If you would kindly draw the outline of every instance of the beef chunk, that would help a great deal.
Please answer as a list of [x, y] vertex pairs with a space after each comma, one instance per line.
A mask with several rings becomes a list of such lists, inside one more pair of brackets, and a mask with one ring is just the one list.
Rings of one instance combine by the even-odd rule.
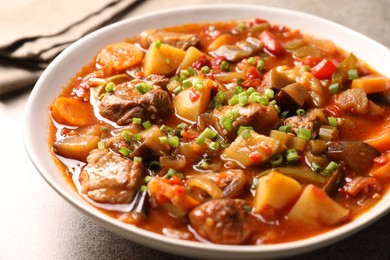
[[87, 195], [91, 199], [97, 202], [104, 203], [118, 204], [121, 203], [130, 203], [134, 198], [139, 189], [139, 188], [144, 177], [144, 168], [141, 162], [133, 162], [107, 150], [98, 150], [96, 149], [91, 152], [87, 159], [88, 163], [80, 175], [79, 179], [81, 186], [81, 192]]
[[191, 211], [189, 215], [190, 224], [199, 235], [214, 243], [221, 244], [231, 244], [236, 245], [244, 243], [250, 235], [250, 231], [246, 225], [245, 214], [241, 204], [234, 199], [226, 198], [224, 199], [219, 199], [210, 201], [200, 205]]
[[321, 109], [313, 109], [308, 111], [307, 111], [305, 115], [303, 116], [293, 116], [285, 119], [283, 124], [286, 125], [291, 125], [294, 133], [298, 132], [298, 128], [306, 128], [311, 130], [313, 137], [317, 134], [316, 132], [322, 124], [327, 124], [327, 118], [324, 113]]
[[[228, 140], [234, 140], [237, 135], [237, 131], [240, 126], [253, 126], [256, 131], [264, 134], [268, 134], [271, 129], [276, 127], [279, 123], [279, 118], [277, 113], [273, 106], [267, 106], [256, 103], [252, 103], [248, 105], [243, 107], [239, 105], [229, 106], [222, 106], [221, 108], [217, 108], [212, 111], [212, 113], [205, 113], [200, 116], [198, 124], [200, 129], [204, 129], [208, 126], [212, 126], [222, 137]], [[231, 115], [233, 111], [237, 111], [238, 115], [232, 122], [232, 128], [229, 132], [221, 126], [220, 122], [221, 118]]]
[[165, 90], [155, 89], [141, 95], [137, 94], [131, 95], [118, 95], [115, 93], [107, 93], [103, 98], [99, 106], [100, 115], [120, 125], [126, 125], [131, 123], [134, 117], [140, 118], [143, 120], [152, 120], [170, 114], [173, 109], [169, 95]]

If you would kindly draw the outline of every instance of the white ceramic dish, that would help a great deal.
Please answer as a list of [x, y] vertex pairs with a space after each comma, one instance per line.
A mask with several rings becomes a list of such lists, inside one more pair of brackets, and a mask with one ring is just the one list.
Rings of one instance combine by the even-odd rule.
[[94, 32], [73, 44], [57, 57], [44, 72], [36, 84], [28, 101], [24, 123], [24, 138], [26, 150], [35, 166], [44, 179], [64, 198], [79, 210], [105, 228], [117, 234], [146, 246], [171, 253], [195, 257], [233, 259], [255, 258], [257, 259], [289, 256], [309, 251], [335, 242], [363, 228], [385, 214], [390, 209], [390, 192], [385, 196], [377, 205], [354, 221], [332, 231], [310, 238], [295, 242], [272, 245], [256, 246], [233, 246], [206, 244], [169, 238], [122, 223], [100, 212], [81, 198], [73, 188], [64, 179], [51, 157], [47, 143], [48, 109], [49, 104], [57, 97], [63, 85], [104, 46], [110, 43], [134, 36], [146, 29], [151, 29], [196, 22], [205, 22], [252, 18], [257, 17], [266, 19], [274, 24], [282, 24], [322, 38], [331, 39], [342, 48], [353, 52], [381, 73], [390, 77], [390, 51], [374, 41], [358, 33], [332, 22], [313, 16], [297, 12], [261, 6], [224, 4], [217, 5], [194, 6], [187, 8], [178, 8], [145, 15], [122, 21]]

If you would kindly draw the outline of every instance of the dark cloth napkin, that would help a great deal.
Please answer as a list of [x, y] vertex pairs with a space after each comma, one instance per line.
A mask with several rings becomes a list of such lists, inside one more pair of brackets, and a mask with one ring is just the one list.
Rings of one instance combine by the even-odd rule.
[[86, 34], [103, 26], [116, 21], [120, 19], [144, 0], [52, 0], [48, 1], [40, 0], [12, 0], [10, 1], [0, 1], [0, 9], [2, 14], [0, 16], [0, 95], [25, 87], [33, 85], [47, 65], [64, 49], [70, 44]]

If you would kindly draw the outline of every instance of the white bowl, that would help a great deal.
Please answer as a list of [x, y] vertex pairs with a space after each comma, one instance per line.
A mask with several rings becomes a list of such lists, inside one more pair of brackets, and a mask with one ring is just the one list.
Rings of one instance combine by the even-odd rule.
[[52, 159], [47, 142], [48, 132], [48, 106], [58, 95], [61, 89], [75, 73], [88, 63], [91, 59], [103, 46], [138, 34], [145, 29], [151, 29], [196, 22], [207, 22], [237, 19], [245, 19], [257, 17], [266, 19], [273, 24], [282, 24], [291, 28], [295, 28], [315, 36], [332, 40], [343, 49], [353, 52], [379, 72], [390, 77], [390, 51], [376, 42], [358, 33], [332, 22], [311, 15], [280, 9], [260, 6], [224, 4], [218, 5], [193, 6], [185, 8], [177, 8], [140, 16], [125, 20], [96, 31], [79, 40], [64, 51], [50, 64], [37, 82], [28, 101], [24, 123], [24, 138], [25, 146], [30, 158], [41, 175], [60, 195], [79, 210], [105, 228], [119, 235], [146, 246], [171, 253], [194, 257], [234, 259], [254, 258], [258, 259], [290, 256], [316, 249], [337, 241], [356, 232], [384, 215], [390, 209], [390, 193], [386, 194], [378, 204], [355, 220], [331, 231], [306, 239], [298, 241], [273, 245], [251, 246], [236, 246], [207, 244], [196, 242], [179, 240], [166, 237], [125, 224], [102, 213], [82, 199], [72, 187], [67, 183]]

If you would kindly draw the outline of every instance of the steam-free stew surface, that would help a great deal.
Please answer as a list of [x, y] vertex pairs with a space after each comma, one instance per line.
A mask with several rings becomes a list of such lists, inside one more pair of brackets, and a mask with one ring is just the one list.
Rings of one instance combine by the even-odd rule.
[[120, 221], [175, 238], [223, 244], [267, 244], [298, 240], [324, 232], [349, 222], [380, 200], [387, 190], [390, 173], [389, 153], [390, 143], [387, 133], [389, 113], [389, 79], [375, 72], [351, 53], [339, 49], [329, 40], [322, 40], [304, 35], [298, 30], [272, 24], [257, 18], [249, 20], [190, 25], [147, 31], [133, 38], [105, 46], [67, 85], [50, 107], [51, 120], [49, 143], [59, 167], [69, 181], [85, 199], [105, 213]]

